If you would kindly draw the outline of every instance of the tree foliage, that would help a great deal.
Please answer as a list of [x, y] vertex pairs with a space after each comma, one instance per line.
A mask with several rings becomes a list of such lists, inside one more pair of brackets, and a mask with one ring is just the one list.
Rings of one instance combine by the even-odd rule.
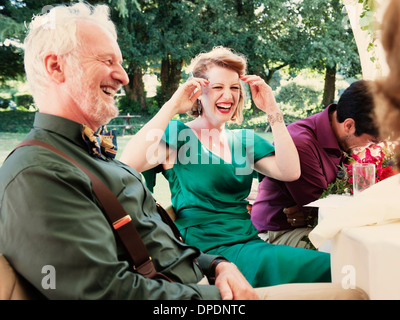
[[302, 50], [301, 48], [304, 59], [303, 63], [311, 68], [325, 73], [325, 80], [324, 95], [321, 104], [325, 106], [334, 101], [335, 87], [335, 81], [336, 73], [339, 72], [346, 76], [353, 76], [361, 72], [361, 66], [356, 44], [352, 31], [345, 22], [346, 14], [343, 8], [343, 4], [338, 0], [322, 0], [318, 1], [308, 0], [303, 0], [299, 12], [302, 18], [302, 24], [304, 28], [309, 36]]
[[[277, 71], [285, 67], [294, 72], [307, 68], [313, 69], [331, 76], [331, 82], [334, 86], [336, 70], [349, 76], [360, 72], [360, 62], [351, 29], [346, 29], [342, 22], [344, 15], [341, 0], [220, 0], [106, 0], [111, 9], [112, 18], [117, 26], [120, 46], [124, 57], [124, 64], [131, 82], [125, 87], [127, 108], [136, 108], [146, 109], [146, 95], [143, 79], [145, 73], [157, 74], [161, 84], [158, 94], [159, 106], [169, 98], [182, 80], [182, 69], [195, 55], [219, 45], [230, 47], [248, 58], [248, 72], [259, 75], [269, 83]], [[0, 42], [9, 39], [23, 40], [25, 33], [24, 23], [29, 23], [33, 14], [41, 13], [47, 5], [53, 5], [59, 2], [52, 0], [0, 0]], [[0, 52], [4, 58], [0, 60], [1, 77], [15, 78], [19, 74], [23, 74], [21, 49], [14, 47]], [[15, 63], [14, 71], [5, 68]], [[87, 1], [92, 4], [100, 3], [105, 1]], [[332, 85], [325, 90], [332, 92]]]
[[132, 104], [132, 108], [137, 105], [142, 109], [146, 109], [145, 94], [145, 89], [143, 81], [144, 72], [155, 62], [155, 53], [157, 49], [156, 35], [152, 24], [154, 20], [154, 16], [152, 13], [153, 7], [153, 3], [144, 1], [140, 4], [136, 1], [124, 1], [124, 4], [119, 1], [109, 1], [112, 8], [112, 18], [118, 27], [118, 38], [122, 53], [125, 61], [124, 65], [129, 77], [129, 83], [125, 88], [127, 99], [124, 100], [126, 104]]

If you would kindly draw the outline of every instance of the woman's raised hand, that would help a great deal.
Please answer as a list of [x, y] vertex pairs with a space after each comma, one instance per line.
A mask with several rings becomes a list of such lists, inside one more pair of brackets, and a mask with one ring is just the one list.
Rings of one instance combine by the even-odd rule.
[[241, 80], [249, 84], [253, 100], [256, 106], [261, 110], [267, 113], [267, 114], [271, 114], [279, 110], [274, 97], [272, 90], [268, 84], [260, 77], [255, 75], [245, 75], [240, 77]]
[[185, 113], [189, 111], [196, 100], [202, 93], [202, 87], [209, 85], [209, 80], [201, 78], [190, 77], [184, 84], [180, 85], [177, 90], [170, 99], [169, 102], [173, 104], [176, 109], [176, 113]]

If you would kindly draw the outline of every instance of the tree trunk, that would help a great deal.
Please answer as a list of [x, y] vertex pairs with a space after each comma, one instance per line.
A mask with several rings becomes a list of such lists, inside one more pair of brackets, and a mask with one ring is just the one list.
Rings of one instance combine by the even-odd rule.
[[137, 69], [130, 73], [129, 78], [129, 84], [124, 87], [125, 92], [128, 99], [131, 103], [132, 110], [134, 106], [138, 106], [142, 112], [146, 110], [146, 97], [145, 88], [143, 80], [143, 71], [139, 68], [135, 68]]
[[243, 5], [242, 0], [237, 0], [236, 3], [237, 15], [239, 16], [243, 15]]
[[163, 59], [161, 63], [161, 97], [159, 97], [161, 103], [160, 107], [163, 104], [172, 96], [179, 86], [179, 83], [181, 79], [182, 60], [173, 60], [169, 54], [167, 58]]
[[336, 68], [336, 64], [334, 67], [326, 67], [326, 72], [325, 76], [324, 89], [322, 102], [322, 106], [325, 107], [334, 102], [335, 94]]

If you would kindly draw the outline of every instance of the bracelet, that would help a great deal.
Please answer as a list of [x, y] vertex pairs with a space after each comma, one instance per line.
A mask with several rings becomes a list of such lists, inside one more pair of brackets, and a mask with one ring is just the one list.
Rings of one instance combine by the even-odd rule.
[[214, 260], [213, 261], [210, 266], [209, 274], [208, 279], [211, 284], [214, 284], [215, 282], [215, 273], [217, 265], [222, 262], [230, 262], [226, 259], [222, 258], [218, 258]]
[[269, 114], [267, 115], [267, 119], [269, 122], [272, 127], [276, 122], [281, 122], [282, 124], [283, 120], [283, 116], [282, 112], [277, 112], [275, 115], [275, 117], [273, 114]]

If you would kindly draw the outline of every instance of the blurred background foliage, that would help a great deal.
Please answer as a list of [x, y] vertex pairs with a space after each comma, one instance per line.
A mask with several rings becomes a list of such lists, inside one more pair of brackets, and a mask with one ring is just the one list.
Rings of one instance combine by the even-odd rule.
[[[89, 4], [106, 3], [110, 6], [112, 19], [117, 25], [119, 42], [124, 58], [124, 65], [131, 82], [124, 87], [117, 101], [122, 114], [131, 113], [142, 114], [141, 122], [154, 114], [188, 76], [185, 67], [195, 55], [220, 45], [229, 47], [248, 57], [248, 74], [258, 74], [272, 87], [288, 121], [292, 121], [320, 111], [330, 103], [335, 102], [343, 89], [361, 75], [360, 61], [351, 27], [346, 22], [346, 13], [341, 0], [134, 0], [114, 0], [92, 1], [88, 0]], [[31, 126], [32, 115], [36, 110], [25, 81], [23, 62], [23, 39], [32, 16], [45, 12], [60, 1], [42, 0], [0, 0], [0, 131], [23, 132], [27, 122]], [[249, 101], [245, 111], [246, 120], [243, 125], [263, 130], [267, 128], [266, 121]], [[62, 1], [66, 4], [74, 1]]]

